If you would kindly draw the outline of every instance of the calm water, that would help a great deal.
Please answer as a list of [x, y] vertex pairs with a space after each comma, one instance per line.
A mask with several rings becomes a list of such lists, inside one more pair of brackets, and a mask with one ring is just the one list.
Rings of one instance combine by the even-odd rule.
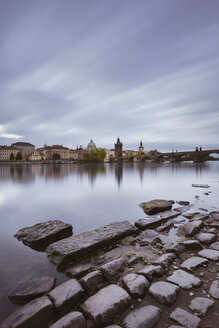
[[[57, 273], [53, 265], [48, 262], [44, 253], [34, 251], [16, 240], [13, 236], [18, 229], [51, 219], [60, 219], [73, 225], [75, 234], [118, 220], [126, 219], [132, 222], [144, 216], [143, 211], [138, 207], [139, 203], [155, 198], [181, 200], [188, 200], [198, 207], [210, 208], [214, 207], [219, 208], [219, 162], [209, 162], [202, 165], [198, 165], [186, 163], [180, 164], [151, 164], [147, 163], [141, 164], [127, 164], [79, 165], [73, 164], [53, 165], [38, 165], [12, 166], [0, 165], [0, 218], [1, 222], [0, 229], [0, 321], [17, 307], [7, 300], [7, 293], [20, 281], [35, 276], [50, 274], [56, 274], [59, 283], [65, 280], [65, 276], [61, 273]], [[210, 189], [192, 188], [192, 183], [203, 183], [211, 185]], [[213, 192], [208, 196], [203, 194], [209, 190]], [[200, 196], [199, 200], [195, 199], [196, 195]]]

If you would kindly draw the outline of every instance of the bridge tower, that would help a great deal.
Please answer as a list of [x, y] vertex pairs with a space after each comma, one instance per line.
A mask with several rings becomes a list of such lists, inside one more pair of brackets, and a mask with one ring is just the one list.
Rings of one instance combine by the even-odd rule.
[[119, 138], [117, 138], [117, 143], [115, 143], [115, 160], [119, 162], [122, 158], [122, 149], [123, 145]]
[[139, 152], [144, 152], [144, 149], [142, 141], [140, 141]]

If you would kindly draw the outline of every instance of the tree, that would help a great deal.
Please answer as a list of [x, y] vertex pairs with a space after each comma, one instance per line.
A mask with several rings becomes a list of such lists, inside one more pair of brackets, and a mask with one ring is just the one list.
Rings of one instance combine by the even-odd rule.
[[52, 159], [56, 160], [60, 159], [60, 154], [55, 152], [52, 154]]
[[21, 152], [18, 152], [16, 155], [16, 160], [22, 160], [22, 156]]
[[11, 152], [10, 155], [10, 160], [14, 160], [15, 158], [13, 152]]
[[114, 157], [111, 153], [109, 157], [109, 162], [112, 162], [110, 163], [114, 162]]
[[84, 161], [89, 162], [100, 162], [98, 163], [104, 162], [104, 158], [106, 157], [106, 153], [105, 149], [100, 148], [89, 152], [90, 153], [85, 153], [84, 156]]

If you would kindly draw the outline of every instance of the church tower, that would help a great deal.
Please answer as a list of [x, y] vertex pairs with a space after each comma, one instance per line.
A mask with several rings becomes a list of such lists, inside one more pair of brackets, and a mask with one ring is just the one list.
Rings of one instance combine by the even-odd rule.
[[115, 145], [115, 159], [116, 161], [120, 161], [122, 158], [122, 147], [123, 145], [119, 138], [117, 138], [117, 143]]
[[144, 148], [142, 142], [143, 141], [140, 141], [139, 152], [144, 152]]

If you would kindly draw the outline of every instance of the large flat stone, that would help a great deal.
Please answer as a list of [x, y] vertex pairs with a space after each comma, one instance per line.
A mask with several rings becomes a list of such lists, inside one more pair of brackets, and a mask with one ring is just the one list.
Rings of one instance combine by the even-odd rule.
[[30, 301], [47, 293], [54, 287], [56, 278], [55, 277], [43, 276], [44, 277], [34, 278], [20, 283], [9, 293], [8, 297], [13, 303], [24, 304]]
[[211, 219], [215, 221], [219, 221], [219, 212], [212, 212], [211, 215]]
[[179, 270], [174, 271], [172, 275], [167, 278], [167, 281], [177, 284], [179, 286], [184, 289], [190, 289], [194, 287], [197, 287], [201, 285], [201, 280], [193, 275], [188, 273], [183, 270], [179, 269]]
[[1, 324], [1, 328], [31, 328], [48, 327], [49, 323], [51, 322], [53, 313], [52, 304], [50, 300], [47, 296], [43, 296], [41, 297], [36, 299], [21, 307], [11, 315], [4, 321]]
[[200, 256], [206, 258], [210, 260], [216, 261], [219, 260], [219, 251], [210, 249], [205, 249], [201, 250], [198, 254]]
[[54, 304], [55, 309], [60, 312], [65, 313], [66, 313], [72, 309], [82, 301], [83, 301], [85, 294], [84, 290], [80, 284], [76, 279], [70, 279], [57, 287], [51, 291], [48, 294], [51, 300]]
[[213, 298], [214, 297], [215, 299], [219, 299], [219, 280], [214, 280], [211, 285], [210, 288], [209, 292]]
[[215, 239], [217, 239], [215, 234], [211, 233], [202, 233], [204, 232], [198, 234], [200, 235], [197, 236], [197, 240], [201, 242], [201, 243], [205, 245], [209, 245], [215, 241], [217, 240]]
[[147, 265], [145, 266], [137, 272], [137, 273], [142, 275], [146, 277], [147, 279], [151, 280], [155, 277], [158, 276], [162, 276], [164, 273], [163, 268], [161, 266], [157, 265]]
[[214, 301], [207, 298], [199, 297], [197, 297], [193, 299], [190, 304], [189, 307], [191, 310], [201, 315], [206, 315], [207, 312], [209, 308], [213, 306], [215, 303]]
[[184, 310], [180, 308], [177, 308], [170, 314], [170, 318], [177, 322], [177, 323], [182, 325], [187, 328], [197, 328], [200, 326], [201, 320], [197, 317]]
[[127, 221], [121, 222], [115, 222], [97, 229], [79, 234], [54, 243], [48, 246], [46, 250], [49, 260], [55, 264], [58, 268], [65, 266], [68, 262], [77, 260], [80, 258], [87, 256], [97, 250], [108, 245], [112, 244], [128, 235], [136, 234], [136, 228], [132, 224]]
[[65, 272], [65, 274], [71, 278], [74, 278], [79, 279], [88, 273], [93, 269], [93, 265], [90, 263], [84, 263], [82, 264], [78, 264], [72, 265], [67, 268]]
[[144, 296], [149, 285], [149, 281], [142, 275], [140, 275], [133, 273], [129, 273], [122, 278], [122, 282], [124, 287], [132, 297], [137, 298], [142, 297]]
[[151, 215], [166, 211], [171, 209], [172, 207], [172, 202], [167, 200], [162, 200], [154, 199], [156, 200], [147, 201], [149, 202], [144, 202], [139, 205], [143, 210], [145, 213]]
[[165, 268], [169, 266], [174, 260], [175, 258], [176, 260], [176, 255], [173, 253], [168, 253], [164, 254], [157, 258], [153, 263], [153, 264], [158, 265], [160, 265]]
[[176, 242], [172, 244], [167, 248], [167, 250], [165, 251], [169, 252], [174, 253], [178, 256], [185, 252], [186, 251], [186, 247], [184, 246], [182, 242]]
[[96, 293], [100, 288], [100, 287], [103, 283], [103, 276], [100, 270], [96, 270], [96, 271], [91, 272], [87, 274], [87, 275], [80, 279], [80, 281], [79, 281], [88, 294], [90, 296]]
[[157, 243], [162, 243], [158, 233], [153, 230], [148, 230], [141, 232], [137, 238], [136, 239], [140, 244], [142, 246], [149, 245], [149, 244], [153, 246], [154, 245]]
[[159, 321], [161, 316], [161, 312], [159, 308], [151, 305], [148, 305], [134, 310], [129, 313], [124, 319], [122, 325], [125, 328], [151, 328], [155, 327], [158, 322]]
[[120, 316], [127, 310], [130, 305], [130, 301], [131, 299], [128, 293], [122, 288], [116, 285], [111, 284], [97, 292], [96, 294], [88, 298], [81, 306], [82, 311], [92, 320], [93, 320], [98, 327], [102, 327], [107, 324], [109, 324], [113, 322], [115, 316], [119, 314]]
[[152, 218], [148, 217], [148, 218], [139, 219], [139, 220], [135, 222], [135, 226], [141, 230], [150, 229], [158, 226], [162, 224], [163, 223], [163, 219], [161, 218], [156, 217]]
[[54, 323], [50, 328], [86, 328], [86, 321], [84, 317], [81, 312], [76, 311], [74, 311], [69, 313]]
[[15, 235], [15, 237], [19, 240], [20, 240], [26, 245], [34, 249], [39, 250], [45, 250], [46, 247], [50, 244], [60, 240], [71, 236], [72, 234], [72, 226], [59, 220], [51, 220], [49, 221], [40, 223], [33, 226], [23, 228], [18, 231]]
[[106, 280], [110, 283], [116, 283], [118, 280], [124, 267], [124, 260], [121, 258], [114, 260], [103, 265], [99, 268], [103, 275]]
[[150, 286], [149, 291], [153, 296], [156, 300], [164, 304], [169, 305], [173, 304], [175, 301], [180, 288], [177, 286], [171, 283], [160, 281], [162, 282], [156, 282]]
[[187, 240], [183, 242], [183, 244], [185, 247], [187, 251], [202, 250], [203, 248], [199, 241], [195, 240]]
[[204, 225], [202, 221], [200, 220], [196, 220], [191, 222], [190, 222], [183, 225], [178, 228], [178, 233], [187, 236], [193, 236], [199, 232], [199, 231], [203, 226]]
[[195, 256], [192, 257], [186, 260], [182, 263], [180, 267], [187, 270], [192, 271], [201, 266], [208, 263], [208, 260], [205, 259], [201, 257]]
[[209, 248], [215, 250], [219, 251], [219, 242], [214, 242], [216, 243], [212, 243]]

